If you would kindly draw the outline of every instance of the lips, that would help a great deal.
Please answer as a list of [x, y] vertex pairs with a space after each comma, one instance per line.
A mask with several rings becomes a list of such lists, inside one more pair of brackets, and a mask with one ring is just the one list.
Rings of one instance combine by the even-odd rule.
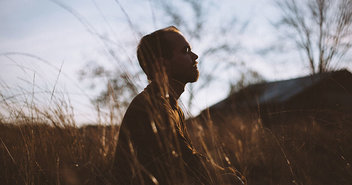
[[194, 62], [193, 67], [197, 67], [198, 62], [195, 61], [195, 64]]
[[196, 64], [192, 64], [194, 65], [192, 66], [194, 70], [198, 71], [198, 67], [197, 66], [198, 62], [194, 63]]

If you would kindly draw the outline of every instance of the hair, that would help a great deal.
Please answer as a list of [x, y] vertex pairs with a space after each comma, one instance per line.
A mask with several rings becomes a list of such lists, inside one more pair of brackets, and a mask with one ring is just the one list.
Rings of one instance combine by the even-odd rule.
[[170, 26], [165, 28], [160, 29], [142, 37], [139, 43], [137, 50], [137, 56], [140, 66], [147, 76], [148, 80], [153, 80], [156, 74], [162, 70], [162, 65], [159, 60], [161, 58], [170, 59], [172, 56], [173, 46], [170, 41], [165, 37], [166, 33], [181, 33], [175, 26]]

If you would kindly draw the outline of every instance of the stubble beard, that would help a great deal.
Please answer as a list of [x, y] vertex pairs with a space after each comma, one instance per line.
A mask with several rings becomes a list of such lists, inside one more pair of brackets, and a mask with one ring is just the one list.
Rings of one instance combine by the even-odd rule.
[[199, 77], [199, 70], [197, 69], [194, 70], [196, 71], [192, 71], [192, 74], [188, 82], [193, 83], [197, 81], [198, 81]]

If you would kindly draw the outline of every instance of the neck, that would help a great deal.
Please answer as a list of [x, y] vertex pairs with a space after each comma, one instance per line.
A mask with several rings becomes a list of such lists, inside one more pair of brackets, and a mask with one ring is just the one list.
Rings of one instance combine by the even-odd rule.
[[167, 97], [171, 96], [174, 98], [172, 99], [178, 100], [180, 96], [184, 91], [185, 85], [185, 83], [183, 83], [177, 80], [171, 79], [170, 79], [168, 83], [162, 82], [154, 81], [153, 80], [151, 84], [155, 84], [153, 86], [155, 87], [159, 94], [160, 93], [162, 94], [160, 95]]
[[185, 86], [186, 84], [176, 80], [172, 79], [170, 79], [169, 84], [169, 90], [172, 95], [176, 100], [179, 99], [179, 98], [184, 91]]

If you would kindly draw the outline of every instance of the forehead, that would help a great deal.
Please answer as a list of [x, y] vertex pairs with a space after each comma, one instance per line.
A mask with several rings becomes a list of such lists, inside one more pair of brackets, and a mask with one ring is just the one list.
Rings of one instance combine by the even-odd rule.
[[165, 36], [170, 43], [171, 43], [173, 48], [175, 49], [182, 48], [186, 46], [189, 46], [189, 43], [188, 42], [181, 33], [175, 32], [167, 32], [165, 35]]

